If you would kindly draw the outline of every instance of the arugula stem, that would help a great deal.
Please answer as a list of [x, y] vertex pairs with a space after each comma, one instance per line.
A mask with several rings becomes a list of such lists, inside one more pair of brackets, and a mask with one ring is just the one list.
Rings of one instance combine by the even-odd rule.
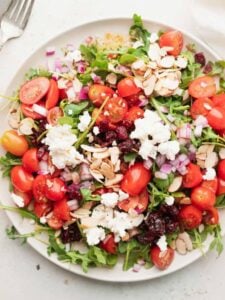
[[41, 136], [38, 136], [37, 140], [38, 142], [46, 135], [48, 131], [46, 130], [39, 135]]
[[0, 94], [0, 98], [1, 98], [11, 101], [17, 101], [20, 99], [17, 97], [11, 97]]
[[201, 144], [213, 145], [221, 147], [223, 147], [224, 149], [225, 145], [225, 144], [223, 144], [216, 142], [204, 142]]

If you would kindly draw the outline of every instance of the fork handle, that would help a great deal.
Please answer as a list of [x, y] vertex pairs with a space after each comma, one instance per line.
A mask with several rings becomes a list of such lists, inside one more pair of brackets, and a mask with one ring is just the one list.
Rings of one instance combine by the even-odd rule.
[[0, 51], [1, 51], [4, 45], [8, 39], [5, 35], [4, 36], [2, 32], [0, 35]]

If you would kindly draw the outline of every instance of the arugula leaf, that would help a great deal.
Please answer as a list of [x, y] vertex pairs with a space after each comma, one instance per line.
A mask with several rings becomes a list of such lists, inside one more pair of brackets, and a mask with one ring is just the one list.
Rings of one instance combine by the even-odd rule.
[[100, 195], [93, 195], [91, 192], [91, 190], [83, 188], [79, 190], [81, 191], [81, 194], [82, 196], [84, 201], [100, 201], [101, 199]]
[[9, 227], [11, 228], [6, 228], [6, 233], [8, 237], [8, 238], [13, 240], [18, 239], [20, 240], [22, 245], [26, 243], [27, 242], [27, 238], [30, 237], [31, 237], [35, 236], [35, 232], [33, 232], [26, 234], [19, 234], [14, 226]]
[[76, 104], [72, 103], [65, 106], [64, 108], [64, 112], [67, 116], [72, 117], [80, 115], [81, 112], [86, 108], [87, 108], [87, 107], [89, 103], [88, 101], [83, 101], [81, 102]]
[[142, 47], [147, 53], [147, 51], [149, 47], [150, 41], [149, 43], [150, 32], [145, 28], [144, 27], [141, 16], [139, 16], [136, 14], [134, 14], [133, 17], [133, 23], [134, 23], [130, 28], [129, 33], [132, 40], [140, 40], [144, 43], [144, 47]]
[[15, 212], [21, 215], [21, 217], [34, 220], [36, 222], [38, 221], [38, 217], [33, 213], [24, 208], [20, 208], [11, 206], [8, 206], [0, 205], [0, 209], [2, 209]]
[[216, 197], [216, 201], [215, 206], [218, 208], [225, 208], [225, 194], [223, 194], [221, 195]]
[[70, 117], [66, 116], [62, 116], [64, 117], [60, 117], [58, 120], [58, 123], [61, 125], [67, 124], [73, 127], [74, 123], [74, 119]]
[[83, 85], [87, 85], [88, 83], [92, 82], [92, 78], [90, 74], [91, 73], [85, 73], [81, 74], [77, 74], [79, 75], [77, 76], [79, 80]]
[[222, 252], [223, 250], [223, 244], [221, 232], [221, 228], [220, 225], [216, 225], [216, 227], [214, 224], [213, 229], [214, 239], [211, 243], [210, 246], [210, 250], [211, 250], [215, 249], [217, 252], [219, 256]]
[[6, 155], [1, 157], [0, 158], [0, 168], [2, 172], [2, 176], [5, 177], [10, 177], [10, 173], [12, 168], [17, 165], [21, 165], [22, 163], [21, 158], [17, 158], [19, 157], [13, 155], [9, 153], [6, 153]]
[[174, 173], [173, 175], [172, 173], [168, 175], [167, 179], [163, 179], [155, 178], [153, 180], [157, 188], [162, 191], [167, 192], [168, 190], [168, 188], [173, 181], [174, 177]]
[[122, 55], [119, 59], [119, 63], [123, 65], [127, 65], [132, 63], [137, 60], [136, 56], [132, 54], [126, 53]]
[[89, 63], [93, 63], [92, 62], [96, 57], [97, 49], [95, 45], [91, 45], [89, 46], [81, 44], [79, 49], [81, 52], [81, 53], [85, 60], [89, 62]]
[[37, 77], [44, 77], [51, 78], [52, 74], [47, 70], [45, 69], [35, 68], [37, 69], [31, 68], [30, 68], [28, 72], [25, 75], [26, 80], [30, 80]]
[[134, 152], [131, 152], [126, 154], [123, 156], [125, 162], [130, 162], [134, 160], [134, 158], [135, 160], [138, 154]]

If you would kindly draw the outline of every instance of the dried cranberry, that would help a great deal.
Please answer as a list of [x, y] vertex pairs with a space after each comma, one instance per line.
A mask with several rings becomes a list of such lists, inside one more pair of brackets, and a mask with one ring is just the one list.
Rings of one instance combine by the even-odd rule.
[[148, 228], [148, 232], [150, 232], [155, 237], [164, 235], [166, 230], [165, 227], [165, 222], [160, 213], [158, 212], [153, 212], [148, 214], [146, 221], [145, 219], [145, 224], [146, 224]]
[[210, 73], [212, 70], [212, 63], [210, 62], [208, 62], [205, 66], [203, 70], [203, 73], [206, 74]]
[[136, 237], [138, 241], [142, 244], [149, 244], [153, 242], [154, 242], [155, 238], [154, 234], [153, 236], [151, 232], [146, 232], [141, 234], [140, 234]]
[[173, 205], [162, 204], [160, 207], [160, 212], [165, 216], [169, 216], [173, 218], [177, 218], [178, 214], [179, 214], [179, 210], [178, 210], [177, 206]]
[[179, 223], [176, 221], [174, 221], [168, 218], [166, 221], [165, 225], [166, 231], [167, 233], [171, 233], [175, 232], [178, 228], [179, 227]]
[[202, 68], [204, 65], [205, 67], [206, 61], [204, 54], [201, 52], [197, 53], [196, 53], [194, 57], [195, 57], [195, 61], [200, 64], [201, 64]]
[[109, 129], [108, 123], [105, 119], [104, 121], [101, 121], [99, 125], [99, 129], [100, 133], [104, 133], [108, 131]]
[[82, 235], [81, 234], [78, 226], [76, 222], [70, 225], [69, 225], [67, 229], [62, 229], [60, 236], [62, 243], [67, 244], [65, 243], [70, 243], [76, 241], [80, 241], [82, 239]]
[[117, 133], [114, 131], [107, 131], [105, 135], [105, 138], [106, 142], [110, 142], [111, 143], [117, 139]]
[[119, 148], [122, 153], [128, 153], [132, 151], [133, 147], [133, 141], [131, 139], [127, 139], [127, 140], [120, 143], [118, 145]]
[[128, 120], [124, 120], [120, 123], [122, 123], [122, 125], [126, 127], [126, 129], [130, 131], [134, 129], [134, 123], [132, 121]]
[[68, 186], [67, 187], [67, 195], [69, 200], [77, 199], [78, 200], [82, 200], [82, 196], [80, 192], [80, 186], [76, 184], [73, 183]]
[[123, 141], [124, 140], [128, 139], [128, 134], [127, 130], [125, 126], [118, 126], [116, 129], [116, 131], [118, 139]]

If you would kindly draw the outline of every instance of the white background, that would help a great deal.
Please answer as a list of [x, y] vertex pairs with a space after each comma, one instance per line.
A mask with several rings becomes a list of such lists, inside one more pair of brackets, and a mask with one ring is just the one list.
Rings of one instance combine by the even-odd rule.
[[[63, 270], [44, 259], [27, 245], [23, 246], [14, 241], [8, 240], [5, 234], [5, 228], [11, 224], [4, 212], [0, 212], [0, 300], [6, 300], [23, 299], [42, 300], [74, 299], [78, 300], [95, 299], [99, 300], [104, 299], [147, 299], [174, 299], [178, 300], [185, 299], [198, 299], [217, 300], [224, 299], [225, 291], [225, 251], [218, 260], [215, 253], [211, 253], [186, 268], [171, 275], [155, 280], [129, 284], [113, 284], [88, 280]], [[33, 50], [53, 36], [80, 23], [94, 19], [116, 16], [131, 16], [135, 12], [140, 14], [145, 18], [155, 19], [187, 30], [197, 35], [196, 29], [191, 16], [191, 0], [186, 0], [79, 0], [35, 0], [32, 17], [24, 34], [21, 38], [9, 42], [0, 53], [0, 95], [17, 68]], [[4, 6], [5, 0], [0, 0], [0, 9]], [[40, 265], [40, 270], [36, 270], [36, 265]]]

